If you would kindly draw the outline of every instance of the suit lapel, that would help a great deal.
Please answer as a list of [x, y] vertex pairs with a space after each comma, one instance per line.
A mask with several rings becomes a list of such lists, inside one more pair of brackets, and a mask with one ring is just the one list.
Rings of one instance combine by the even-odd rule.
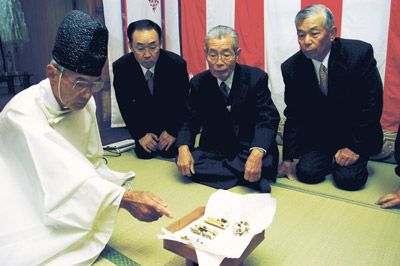
[[237, 63], [235, 67], [235, 70], [233, 79], [232, 86], [228, 101], [231, 115], [230, 115], [232, 126], [233, 131], [236, 137], [238, 136], [239, 132], [239, 117], [244, 114], [240, 112], [236, 112], [237, 110], [241, 110], [240, 106], [244, 105], [249, 91], [249, 86], [250, 82], [247, 79], [246, 75], [242, 71], [241, 66]]
[[160, 88], [162, 87], [161, 80], [163, 80], [163, 75], [165, 75], [169, 73], [169, 69], [168, 68], [164, 66], [165, 59], [165, 55], [162, 49], [160, 49], [160, 53], [159, 57], [155, 66], [154, 75], [154, 81], [153, 92], [153, 96], [158, 96], [160, 93]]
[[[231, 136], [232, 132], [236, 132], [234, 129], [234, 124], [231, 113], [231, 107], [230, 100], [237, 97], [233, 95], [234, 93], [234, 82], [232, 83], [232, 87], [228, 99], [228, 104], [225, 100], [225, 97], [219, 88], [217, 79], [209, 72], [209, 86], [207, 86], [210, 91], [206, 95], [207, 99], [214, 102], [216, 112], [220, 114], [216, 115], [221, 119], [220, 123], [221, 127], [221, 130], [223, 130], [227, 136]], [[215, 113], [210, 115], [215, 116]]]
[[129, 72], [132, 73], [132, 78], [130, 78], [133, 88], [137, 93], [137, 96], [144, 97], [142, 98], [147, 98], [151, 97], [150, 91], [148, 87], [147, 82], [143, 73], [143, 71], [140, 65], [136, 60], [132, 52], [131, 54], [132, 66], [132, 70]]
[[341, 52], [340, 45], [339, 41], [336, 38], [332, 45], [331, 52], [328, 65], [328, 91], [331, 96], [337, 95], [340, 90], [341, 84], [344, 82], [343, 77], [345, 77], [348, 70], [344, 56]]
[[231, 105], [232, 110], [236, 107], [244, 104], [248, 91], [248, 86], [249, 82], [246, 82], [246, 78], [243, 74], [241, 68], [239, 64], [236, 64], [235, 69], [232, 85], [232, 86], [228, 100], [228, 105]]
[[319, 85], [318, 78], [312, 60], [307, 58], [303, 53], [304, 52], [299, 51], [298, 59], [297, 60], [295, 69], [296, 75], [296, 79], [299, 84], [309, 84], [309, 85], [301, 87], [302, 94], [306, 97], [318, 97], [322, 95]]
[[218, 84], [217, 78], [216, 78], [212, 75], [210, 71], [208, 71], [207, 85], [206, 87], [208, 91], [209, 92], [205, 94], [208, 96], [211, 101], [215, 101], [215, 104], [218, 106], [226, 106], [225, 97], [221, 91]]

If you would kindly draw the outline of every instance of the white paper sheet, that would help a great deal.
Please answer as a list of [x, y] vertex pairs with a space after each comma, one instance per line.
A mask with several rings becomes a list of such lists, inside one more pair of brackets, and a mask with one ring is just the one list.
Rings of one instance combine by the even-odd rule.
[[[276, 199], [272, 198], [270, 194], [252, 194], [242, 195], [223, 190], [219, 190], [210, 196], [209, 200], [206, 207], [204, 216], [188, 225], [184, 228], [174, 233], [172, 233], [165, 229], [162, 229], [163, 235], [159, 235], [159, 239], [166, 239], [178, 241], [187, 244], [191, 244], [195, 247], [199, 265], [219, 265], [225, 257], [230, 258], [239, 258], [250, 242], [253, 236], [261, 232], [271, 224], [276, 210]], [[211, 240], [193, 233], [190, 228], [196, 225], [204, 225], [218, 233], [217, 237]], [[224, 230], [208, 224], [204, 221], [207, 217], [220, 218], [224, 218], [230, 222], [230, 226]], [[239, 236], [233, 235], [232, 227], [235, 223], [240, 221], [248, 222], [250, 229], [249, 233]], [[190, 240], [182, 240], [181, 236], [186, 236]]]

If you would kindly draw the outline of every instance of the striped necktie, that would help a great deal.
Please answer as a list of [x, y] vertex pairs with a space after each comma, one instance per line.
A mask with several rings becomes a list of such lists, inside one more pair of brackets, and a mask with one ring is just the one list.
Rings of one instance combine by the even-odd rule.
[[149, 70], [148, 69], [145, 75], [147, 82], [151, 95], [153, 95], [153, 73]]
[[229, 95], [228, 88], [226, 84], [224, 83], [226, 82], [222, 82], [220, 85], [220, 89], [223, 94], [225, 97], [227, 99]]
[[320, 70], [319, 68], [320, 80], [320, 88], [323, 95], [327, 96], [328, 94], [328, 76], [326, 67], [321, 63]]

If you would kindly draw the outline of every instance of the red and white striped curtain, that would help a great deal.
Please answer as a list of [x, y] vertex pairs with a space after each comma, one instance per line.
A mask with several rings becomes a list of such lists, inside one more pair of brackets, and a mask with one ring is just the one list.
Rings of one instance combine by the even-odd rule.
[[[227, 25], [235, 29], [239, 36], [239, 46], [242, 50], [239, 63], [255, 66], [266, 71], [269, 75], [270, 81], [269, 87], [274, 101], [282, 116], [285, 106], [283, 98], [284, 88], [280, 67], [282, 62], [299, 50], [294, 22], [295, 16], [299, 10], [308, 5], [319, 3], [323, 4], [330, 8], [335, 17], [335, 24], [338, 29], [338, 37], [363, 40], [373, 45], [378, 68], [384, 83], [384, 109], [381, 122], [384, 129], [391, 130], [396, 130], [400, 120], [400, 24], [395, 22], [400, 20], [400, 1], [392, 0], [278, 0], [124, 0], [103, 0], [107, 28], [110, 28], [110, 52], [109, 60], [110, 64], [126, 52], [125, 37], [126, 27], [130, 22], [148, 17], [163, 27], [164, 37], [163, 47], [182, 55], [188, 64], [188, 72], [192, 76], [207, 69], [204, 51], [206, 32], [213, 27], [219, 25]], [[123, 124], [114, 101], [113, 125], [117, 126]]]

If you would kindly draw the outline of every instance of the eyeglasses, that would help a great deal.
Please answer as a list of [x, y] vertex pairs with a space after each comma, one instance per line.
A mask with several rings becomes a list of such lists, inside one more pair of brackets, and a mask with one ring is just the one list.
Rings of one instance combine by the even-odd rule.
[[89, 89], [94, 93], [99, 92], [104, 86], [104, 82], [102, 81], [97, 81], [90, 83], [92, 82], [83, 81], [77, 80], [79, 81], [74, 81], [69, 77], [67, 75], [63, 75], [69, 79], [69, 80], [73, 85], [73, 90], [77, 91], [77, 92], [81, 93], [87, 89]]
[[141, 54], [145, 52], [147, 48], [149, 52], [153, 53], [159, 50], [160, 48], [160, 46], [158, 45], [152, 45], [148, 47], [144, 46], [134, 47], [133, 48], [136, 52]]
[[225, 62], [229, 62], [231, 60], [235, 57], [235, 54], [229, 53], [225, 53], [221, 55], [219, 55], [217, 54], [212, 52], [207, 54], [207, 57], [209, 61], [214, 62], [218, 61], [219, 58]]

